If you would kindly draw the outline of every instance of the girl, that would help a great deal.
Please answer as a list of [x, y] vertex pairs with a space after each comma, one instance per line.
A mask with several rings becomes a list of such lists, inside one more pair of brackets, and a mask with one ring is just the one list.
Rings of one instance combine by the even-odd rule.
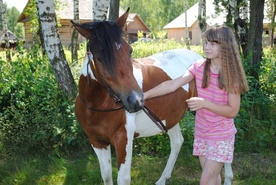
[[187, 71], [184, 75], [172, 80], [166, 81], [152, 89], [144, 93], [144, 98], [147, 99], [167, 94], [174, 91], [194, 79], [195, 79], [198, 93], [198, 97], [193, 97], [186, 101], [191, 111], [196, 111], [195, 123], [194, 144], [193, 155], [198, 156], [201, 164], [202, 170], [200, 181], [200, 185], [220, 185], [221, 181], [220, 172], [224, 163], [231, 163], [233, 159], [234, 145], [235, 135], [237, 131], [233, 120], [239, 112], [240, 104], [240, 95], [248, 90], [248, 86], [245, 73], [242, 64], [236, 40], [231, 29], [225, 26], [208, 29], [204, 34], [204, 51], [206, 55], [206, 59], [195, 62]]

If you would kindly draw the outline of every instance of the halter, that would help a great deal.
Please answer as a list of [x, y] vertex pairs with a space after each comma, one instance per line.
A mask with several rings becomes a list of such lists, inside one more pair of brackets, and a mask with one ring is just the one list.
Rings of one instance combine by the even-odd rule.
[[[87, 67], [87, 74], [90, 74], [88, 73], [89, 65], [91, 64], [93, 65], [92, 69], [92, 73], [93, 73], [95, 77], [95, 70], [97, 70], [99, 76], [101, 81], [107, 90], [109, 94], [115, 102], [116, 104], [118, 103], [122, 103], [121, 99], [116, 95], [114, 91], [106, 82], [103, 78], [97, 66], [96, 62], [94, 62], [93, 57], [93, 55], [89, 48], [89, 42], [87, 48], [87, 53], [89, 61], [88, 60]], [[163, 133], [167, 133], [168, 131], [168, 130], [160, 119], [156, 116], [154, 112], [150, 110], [147, 106], [144, 105], [142, 109], [145, 113], [156, 125]], [[88, 106], [83, 100], [79, 94], [80, 99], [84, 106], [89, 110], [93, 112], [110, 112], [120, 110], [124, 108], [123, 106], [113, 108], [109, 109], [94, 109]], [[87, 77], [88, 85], [90, 85], [90, 81], [89, 77]]]

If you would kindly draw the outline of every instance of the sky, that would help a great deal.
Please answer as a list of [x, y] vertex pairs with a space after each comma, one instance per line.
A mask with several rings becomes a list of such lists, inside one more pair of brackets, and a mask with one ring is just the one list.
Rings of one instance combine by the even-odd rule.
[[17, 10], [21, 13], [25, 6], [28, 1], [29, 0], [3, 0], [4, 3], [7, 3], [7, 6], [10, 8], [14, 7], [13, 6], [17, 8]]

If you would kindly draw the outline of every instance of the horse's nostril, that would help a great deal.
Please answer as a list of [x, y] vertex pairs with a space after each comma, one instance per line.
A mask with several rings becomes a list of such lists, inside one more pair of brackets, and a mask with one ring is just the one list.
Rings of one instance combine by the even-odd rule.
[[127, 103], [129, 108], [131, 112], [136, 112], [142, 109], [143, 105], [143, 99], [141, 95], [141, 93], [134, 92], [130, 94], [127, 99]]

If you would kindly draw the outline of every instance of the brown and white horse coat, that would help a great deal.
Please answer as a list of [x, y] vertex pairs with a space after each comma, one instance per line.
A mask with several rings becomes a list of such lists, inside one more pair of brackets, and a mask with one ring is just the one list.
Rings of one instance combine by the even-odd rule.
[[[187, 109], [186, 100], [192, 96], [195, 91], [195, 86], [194, 81], [190, 84], [185, 85], [174, 92], [164, 96], [151, 99], [144, 102], [143, 93], [164, 81], [178, 77], [183, 74], [191, 64], [197, 60], [203, 57], [189, 50], [183, 49], [170, 50], [141, 59], [131, 59], [131, 47], [121, 36], [117, 37], [120, 32], [112, 33], [109, 38], [104, 38], [115, 29], [119, 29], [118, 25], [123, 29], [128, 13], [128, 11], [115, 22], [105, 22], [82, 24], [73, 23], [75, 28], [88, 39], [90, 44], [88, 53], [85, 59], [79, 81], [79, 94], [76, 99], [75, 109], [77, 118], [80, 124], [87, 136], [99, 160], [102, 178], [105, 185], [113, 185], [112, 174], [111, 153], [110, 144], [114, 146], [117, 160], [118, 170], [117, 184], [122, 185], [129, 185], [131, 181], [130, 177], [133, 145], [133, 139], [137, 137], [146, 137], [155, 135], [162, 132], [154, 123], [141, 109], [145, 105], [151, 109], [162, 121], [168, 130], [168, 134], [170, 139], [171, 151], [168, 161], [162, 175], [156, 184], [163, 185], [171, 177], [171, 173], [184, 140], [178, 122], [183, 116]], [[124, 109], [116, 109], [121, 105], [115, 103], [113, 98], [110, 95], [110, 91], [121, 100]], [[108, 55], [102, 56], [105, 51]], [[106, 70], [109, 68], [115, 68], [111, 70]]]

